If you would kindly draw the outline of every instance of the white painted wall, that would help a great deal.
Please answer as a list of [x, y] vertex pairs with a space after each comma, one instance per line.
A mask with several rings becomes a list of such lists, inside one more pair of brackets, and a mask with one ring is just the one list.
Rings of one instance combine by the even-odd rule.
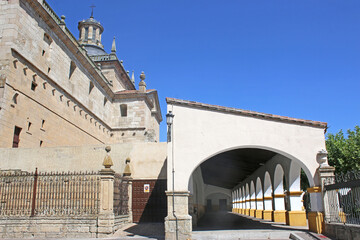
[[[288, 123], [272, 120], [239, 115], [236, 114], [196, 108], [185, 105], [180, 105], [168, 104], [168, 110], [172, 111], [175, 116], [173, 123], [173, 150], [175, 173], [175, 191], [188, 191], [188, 181], [194, 169], [200, 164], [213, 156], [226, 151], [239, 148], [257, 148], [269, 150], [276, 152], [294, 161], [302, 167], [310, 179], [310, 185], [318, 184], [318, 178], [313, 179], [318, 165], [316, 158], [317, 152], [325, 148], [324, 128], [308, 126], [292, 123]], [[169, 159], [168, 172], [168, 176], [171, 176], [172, 148], [172, 144], [168, 144], [168, 153]], [[168, 189], [171, 189], [172, 183], [172, 179], [168, 178]]]

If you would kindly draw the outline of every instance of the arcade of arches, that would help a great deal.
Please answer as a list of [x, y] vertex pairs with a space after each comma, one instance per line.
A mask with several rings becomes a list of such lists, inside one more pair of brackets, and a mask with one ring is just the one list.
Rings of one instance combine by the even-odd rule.
[[[323, 224], [323, 213], [324, 209], [321, 190], [321, 171], [319, 171], [319, 163], [326, 166], [325, 134], [326, 123], [279, 116], [182, 100], [167, 98], [168, 110], [174, 115], [172, 125], [168, 128], [171, 139], [168, 143], [168, 167], [167, 171], [168, 179], [167, 193], [168, 199], [168, 214], [165, 220], [165, 229], [166, 239], [186, 239], [191, 238], [192, 227], [196, 225], [198, 221], [206, 211], [221, 210], [226, 210], [276, 222], [282, 222], [292, 226], [304, 226], [308, 225], [310, 230], [321, 232]], [[311, 207], [307, 215], [304, 207], [303, 200], [304, 194], [300, 186], [301, 169], [305, 174], [309, 185], [307, 191], [310, 197]]]

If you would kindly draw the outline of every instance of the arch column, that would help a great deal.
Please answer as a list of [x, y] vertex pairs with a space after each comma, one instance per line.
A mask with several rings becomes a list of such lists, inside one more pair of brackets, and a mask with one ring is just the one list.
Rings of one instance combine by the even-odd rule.
[[278, 164], [275, 169], [274, 175], [273, 180], [274, 178], [274, 182], [273, 187], [274, 185], [273, 201], [274, 209], [272, 219], [274, 222], [278, 222], [285, 223], [286, 221], [285, 198], [284, 200], [285, 196], [283, 186], [283, 179], [284, 175], [283, 168]]
[[289, 190], [287, 193], [289, 200], [289, 211], [286, 212], [286, 224], [292, 226], [305, 226], [307, 225], [306, 218], [306, 213], [303, 207], [302, 197], [304, 192], [300, 190], [300, 178], [301, 170], [300, 166], [293, 162], [291, 162], [289, 174]]
[[[191, 239], [192, 225], [192, 217], [188, 213], [188, 200], [191, 192], [185, 191], [178, 191], [174, 192], [170, 191], [166, 191], [167, 199], [168, 213], [165, 219], [165, 239]], [[173, 213], [173, 205], [175, 210]]]
[[233, 207], [232, 212], [236, 212], [236, 191], [233, 191], [233, 199], [232, 197], [233, 201]]
[[286, 217], [285, 202], [285, 198], [284, 200], [285, 194], [277, 193], [276, 195], [276, 192], [273, 196], [274, 204], [274, 209], [272, 219], [274, 222], [278, 222], [285, 223], [286, 221]]
[[254, 183], [255, 182], [251, 181], [250, 186], [250, 216], [255, 217], [256, 207], [256, 195]]
[[249, 186], [250, 185], [246, 184], [245, 191], [246, 191], [245, 204], [245, 210], [244, 214], [249, 216], [250, 214], [250, 197]]
[[[317, 158], [324, 158], [324, 161], [317, 161], [322, 164], [320, 166], [317, 170], [317, 174], [319, 178], [320, 186], [314, 186], [307, 189], [310, 194], [311, 210], [308, 214], [308, 220], [309, 230], [313, 232], [319, 233], [323, 233], [325, 229], [324, 214], [325, 211], [325, 215], [329, 211], [328, 198], [327, 194], [323, 192], [325, 179], [329, 179], [334, 182], [335, 174], [334, 176], [335, 168], [325, 164], [327, 160], [326, 157], [328, 156], [317, 156]], [[321, 155], [322, 153], [317, 154]]]
[[240, 188], [238, 189], [239, 193], [239, 196], [237, 204], [238, 204], [238, 208], [237, 211], [238, 209], [237, 213], [241, 213], [242, 209], [242, 204], [241, 203], [242, 197], [242, 193]]
[[256, 208], [255, 217], [258, 218], [263, 218], [263, 212], [264, 208], [263, 201], [263, 191], [260, 178], [257, 178], [256, 185]]
[[263, 219], [266, 220], [272, 221], [273, 219], [273, 204], [272, 200], [273, 202], [273, 197], [271, 196], [264, 196], [264, 204]]
[[237, 189], [236, 192], [235, 207], [235, 213], [238, 213], [239, 209], [239, 204], [238, 204], [240, 196], [239, 198], [239, 189]]
[[241, 205], [241, 211], [238, 213], [243, 214], [245, 214], [246, 208], [246, 197], [244, 187], [239, 188], [241, 189], [242, 195], [240, 203]]
[[263, 219], [266, 220], [272, 221], [273, 209], [273, 205], [272, 188], [270, 174], [267, 172], [266, 171], [264, 178], [264, 195], [263, 200], [264, 198], [264, 204]]

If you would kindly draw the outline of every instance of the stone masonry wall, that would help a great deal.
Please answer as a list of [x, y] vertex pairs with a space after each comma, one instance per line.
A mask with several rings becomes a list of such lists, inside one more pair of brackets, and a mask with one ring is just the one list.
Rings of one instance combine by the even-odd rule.
[[0, 238], [34, 238], [32, 237], [40, 238], [93, 238], [97, 237], [97, 217], [82, 218], [78, 217], [68, 218], [63, 218], [55, 217], [51, 218], [33, 217], [8, 217], [0, 219]]
[[[151, 121], [145, 117], [145, 112], [149, 110], [143, 100], [128, 101], [128, 115], [125, 119], [120, 117], [120, 104], [127, 101], [110, 102], [108, 94], [85, 68], [76, 56], [67, 47], [59, 36], [61, 29], [50, 28], [47, 20], [39, 16], [26, 0], [0, 1], [0, 74], [6, 77], [6, 83], [0, 92], [4, 96], [0, 96], [0, 147], [11, 148], [15, 126], [22, 128], [19, 147], [42, 147], [95, 144], [134, 141], [143, 141], [147, 139], [145, 130]], [[34, 83], [36, 88], [31, 89]]]

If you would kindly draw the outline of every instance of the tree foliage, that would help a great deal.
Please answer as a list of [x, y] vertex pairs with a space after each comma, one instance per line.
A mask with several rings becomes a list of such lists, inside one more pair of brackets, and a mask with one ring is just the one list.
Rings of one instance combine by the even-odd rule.
[[328, 153], [328, 161], [329, 165], [336, 167], [336, 172], [347, 172], [351, 170], [360, 170], [360, 127], [356, 125], [354, 130], [348, 129], [346, 137], [342, 130], [335, 134], [328, 134], [327, 136], [326, 145]]

